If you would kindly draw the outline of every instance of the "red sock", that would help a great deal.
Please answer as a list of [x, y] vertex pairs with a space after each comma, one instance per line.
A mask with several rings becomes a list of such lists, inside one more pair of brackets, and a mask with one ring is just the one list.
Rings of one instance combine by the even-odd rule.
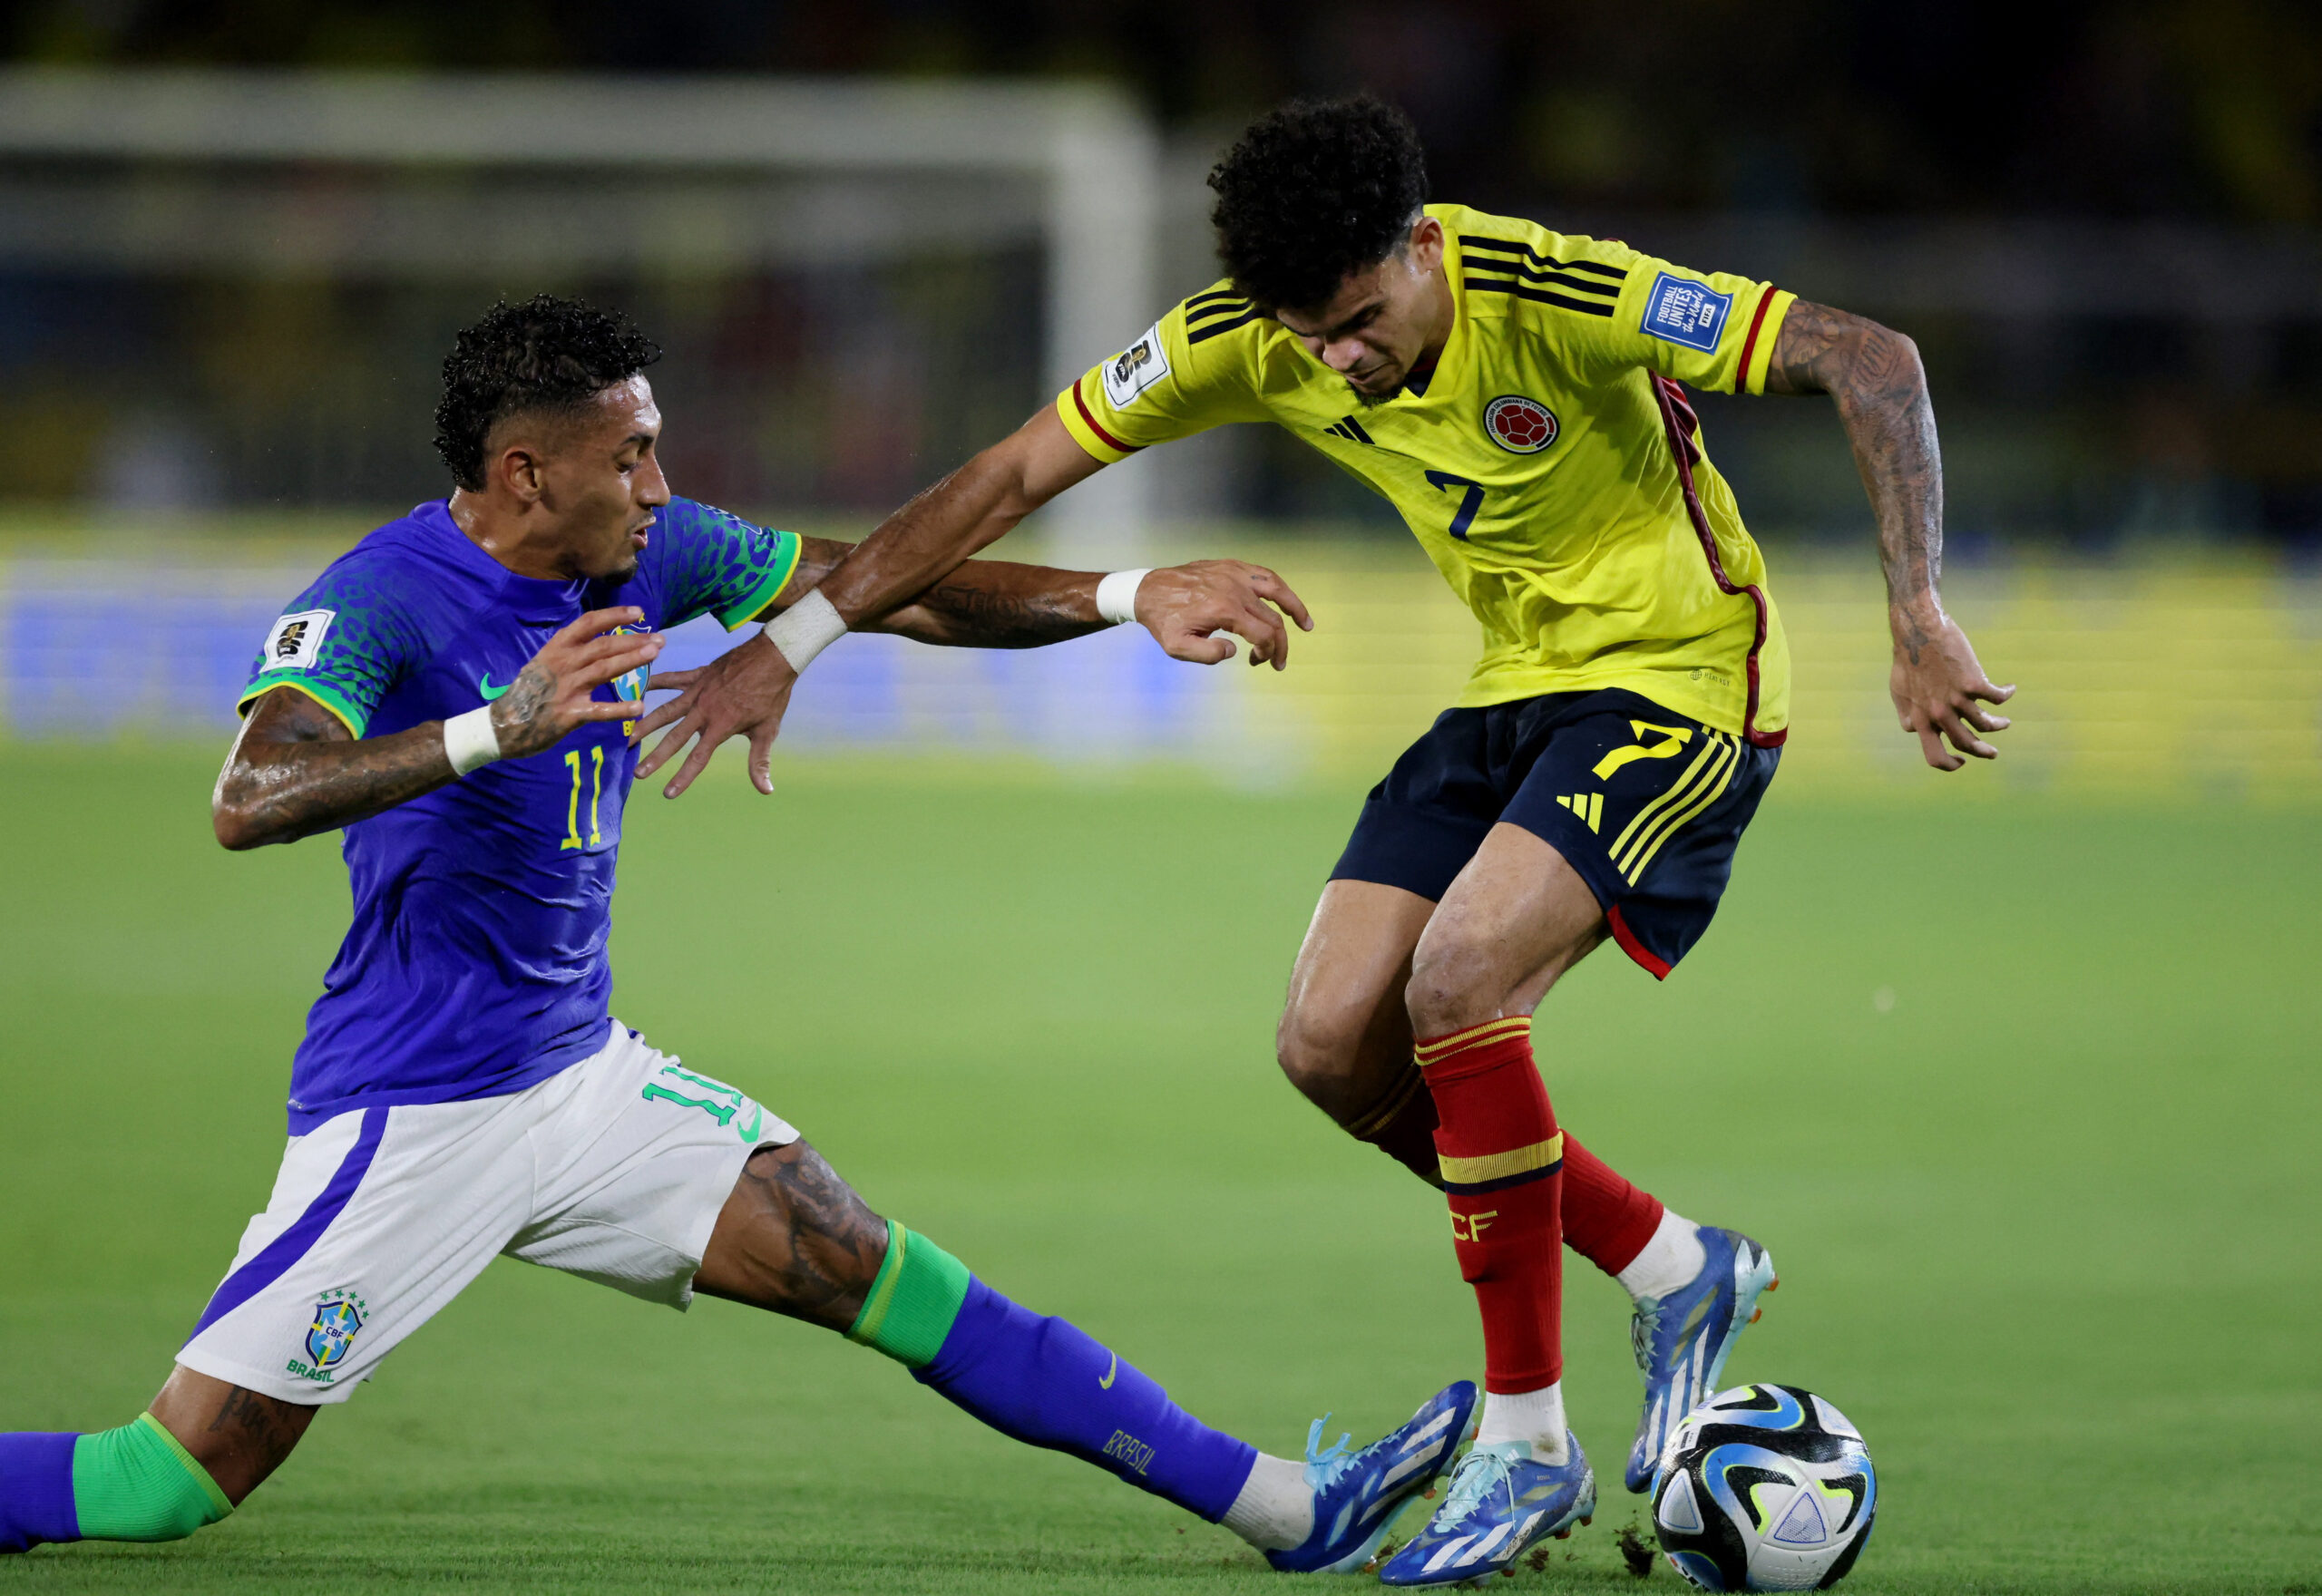
[[1417, 1056], [1441, 1120], [1435, 1135], [1461, 1272], [1476, 1291], [1485, 1339], [1487, 1392], [1528, 1393], [1554, 1383], [1561, 1377], [1560, 1335], [1562, 1138], [1532, 1055], [1529, 1019], [1516, 1016], [1419, 1043]]
[[1656, 1230], [1663, 1212], [1663, 1203], [1617, 1173], [1567, 1134], [1565, 1140], [1561, 1221], [1565, 1242], [1608, 1274], [1617, 1274], [1634, 1261]]

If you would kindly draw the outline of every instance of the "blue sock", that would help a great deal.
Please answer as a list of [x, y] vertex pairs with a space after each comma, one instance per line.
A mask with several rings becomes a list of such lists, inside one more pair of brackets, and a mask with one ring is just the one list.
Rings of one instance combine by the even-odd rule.
[[0, 1553], [24, 1552], [41, 1542], [77, 1541], [81, 1538], [73, 1487], [73, 1457], [77, 1433], [0, 1433]]
[[1162, 1387], [1064, 1319], [1034, 1314], [971, 1277], [955, 1318], [932, 1360], [914, 1370], [914, 1377], [993, 1428], [1025, 1443], [1066, 1452], [1215, 1523], [1223, 1519], [1252, 1472], [1258, 1453], [1252, 1445], [1202, 1424], [1170, 1400]]

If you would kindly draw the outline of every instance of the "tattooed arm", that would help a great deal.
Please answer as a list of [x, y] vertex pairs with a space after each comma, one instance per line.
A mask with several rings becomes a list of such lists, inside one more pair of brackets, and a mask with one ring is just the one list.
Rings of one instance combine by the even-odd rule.
[[[1029, 648], [1076, 638], [1110, 627], [1096, 609], [1098, 574], [994, 560], [970, 560], [912, 601], [852, 629], [892, 633], [932, 645], [997, 648]], [[1296, 598], [1268, 569], [1235, 560], [1205, 560], [1154, 570], [1138, 590], [1137, 608], [1156, 628], [1216, 626], [1233, 610], [1264, 611], [1259, 598], [1274, 597], [1295, 614]], [[841, 541], [805, 537], [798, 566], [778, 601], [755, 618], [765, 620], [815, 588], [857, 546]], [[669, 686], [682, 685], [673, 673], [662, 679]], [[1269, 656], [1254, 649], [1254, 661]]]
[[1943, 492], [1939, 445], [1924, 369], [1913, 341], [1875, 322], [1800, 299], [1790, 306], [1776, 344], [1765, 386], [1768, 394], [1830, 394], [1837, 406], [1877, 519], [1895, 650], [1889, 688], [1904, 731], [1918, 735], [1927, 763], [1946, 772], [1963, 765], [1959, 754], [1995, 759], [1998, 752], [1976, 734], [2003, 731], [2011, 722], [1980, 706], [2004, 704], [2015, 690], [1990, 683], [1965, 635], [1942, 608], [1940, 593]]
[[[911, 602], [854, 628], [893, 633], [933, 645], [1007, 648], [1034, 647], [1091, 634], [1109, 626], [1095, 607], [1098, 575], [999, 561], [971, 560]], [[799, 564], [777, 602], [756, 618], [766, 619], [818, 586], [855, 546], [845, 541], [804, 537]]]
[[[221, 845], [238, 851], [334, 830], [426, 793], [458, 779], [444, 746], [444, 722], [433, 721], [390, 736], [356, 740], [337, 717], [303, 692], [277, 688], [259, 697], [230, 750], [212, 793], [213, 828]], [[633, 717], [634, 703], [593, 701], [592, 689], [650, 661], [663, 647], [659, 635], [605, 636], [612, 627], [643, 621], [641, 609], [591, 611], [561, 630], [535, 655], [490, 711], [502, 757], [520, 757], [549, 748], [584, 723]]]
[[[1049, 408], [894, 512], [859, 546], [824, 545], [839, 556], [817, 582], [792, 582], [792, 599], [819, 590], [851, 628], [897, 630], [930, 641], [1020, 647], [1076, 634], [1063, 628], [1093, 618], [1094, 576], [993, 564], [968, 571], [964, 562], [1037, 509], [1100, 468]], [[668, 673], [654, 685], [680, 689], [679, 696], [649, 710], [631, 733], [635, 742], [672, 727], [638, 763], [640, 781], [682, 753], [686, 757], [664, 789], [665, 797], [680, 796], [731, 736], [749, 740], [748, 774], [759, 793], [771, 794], [770, 753], [798, 676], [777, 648], [762, 636], [745, 642], [698, 671]], [[1312, 624], [1302, 602], [1274, 573], [1261, 567], [1221, 560], [1154, 571], [1137, 590], [1136, 618], [1173, 657], [1212, 665], [1234, 657], [1230, 631], [1251, 642], [1251, 663], [1285, 664], [1289, 643], [1283, 613], [1308, 630]], [[1043, 579], [1064, 586], [1034, 593]]]

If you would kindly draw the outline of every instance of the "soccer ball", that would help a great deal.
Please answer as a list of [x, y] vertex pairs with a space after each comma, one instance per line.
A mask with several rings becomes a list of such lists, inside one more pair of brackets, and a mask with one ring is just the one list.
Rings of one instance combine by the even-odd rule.
[[1695, 1408], [1672, 1435], [1659, 1460], [1651, 1496], [1657, 1539], [1673, 1567], [1693, 1585], [1711, 1591], [1797, 1591], [1830, 1588], [1850, 1570], [1870, 1535], [1877, 1502], [1877, 1474], [1859, 1430], [1829, 1402], [1797, 1387], [1759, 1383], [1718, 1393]]

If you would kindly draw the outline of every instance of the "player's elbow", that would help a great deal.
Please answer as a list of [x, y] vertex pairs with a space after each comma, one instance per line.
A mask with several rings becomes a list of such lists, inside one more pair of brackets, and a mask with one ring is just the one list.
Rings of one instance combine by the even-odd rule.
[[235, 791], [234, 772], [229, 769], [213, 792], [211, 809], [213, 833], [220, 846], [230, 852], [248, 851], [278, 840], [263, 822], [246, 793]]
[[212, 810], [213, 832], [220, 846], [230, 852], [247, 851], [259, 845], [266, 840], [246, 813], [223, 802], [213, 802]]

